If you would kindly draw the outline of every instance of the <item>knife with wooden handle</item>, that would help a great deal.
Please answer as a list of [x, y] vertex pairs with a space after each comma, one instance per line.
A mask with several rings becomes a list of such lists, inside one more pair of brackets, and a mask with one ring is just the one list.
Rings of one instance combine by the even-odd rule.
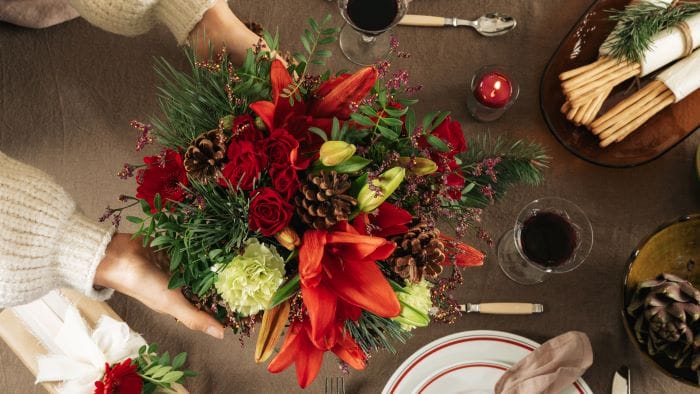
[[488, 303], [474, 304], [468, 303], [468, 304], [460, 306], [462, 312], [471, 313], [494, 314], [505, 314], [524, 315], [542, 313], [544, 309], [542, 304], [524, 303]]

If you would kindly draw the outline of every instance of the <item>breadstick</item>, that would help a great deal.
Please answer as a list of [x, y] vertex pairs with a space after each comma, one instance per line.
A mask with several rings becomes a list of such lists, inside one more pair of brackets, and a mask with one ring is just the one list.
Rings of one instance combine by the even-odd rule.
[[657, 96], [662, 92], [667, 89], [663, 83], [657, 80], [654, 80], [632, 95], [623, 100], [600, 117], [593, 122], [590, 126], [594, 134], [598, 134], [603, 130], [614, 124], [617, 119], [617, 115], [626, 110], [630, 107], [636, 104], [640, 104], [640, 101], [645, 99], [649, 100]]
[[599, 145], [602, 147], [606, 147], [612, 143], [620, 141], [637, 129], [644, 123], [663, 109], [675, 101], [674, 95], [671, 91], [667, 91], [655, 98], [639, 111], [626, 118], [630, 120], [621, 128], [617, 129], [612, 133], [602, 139]]
[[612, 59], [608, 57], [599, 57], [596, 61], [580, 67], [570, 70], [564, 72], [559, 75], [559, 80], [564, 81], [570, 79], [601, 65], [601, 63], [610, 61]]

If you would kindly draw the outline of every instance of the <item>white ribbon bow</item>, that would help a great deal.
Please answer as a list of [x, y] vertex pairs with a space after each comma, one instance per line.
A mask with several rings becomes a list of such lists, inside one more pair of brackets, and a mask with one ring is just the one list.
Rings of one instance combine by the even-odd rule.
[[[31, 305], [23, 306], [24, 311], [14, 311], [21, 318], [28, 312], [32, 314], [31, 321], [32, 331], [51, 353], [38, 358], [37, 383], [48, 382], [64, 382], [57, 390], [62, 394], [93, 394], [95, 389], [94, 382], [102, 379], [105, 371], [105, 364], [113, 364], [122, 362], [127, 358], [137, 358], [139, 348], [146, 344], [145, 340], [139, 335], [130, 330], [126, 323], [117, 321], [106, 315], [100, 318], [94, 330], [89, 329], [76, 307], [68, 302], [65, 298], [59, 297], [67, 303], [63, 317], [58, 329], [52, 332], [53, 336], [49, 338], [37, 335], [36, 325], [43, 323], [37, 320], [37, 314], [27, 310]], [[45, 305], [39, 307], [46, 311]], [[46, 318], [48, 327], [50, 318]], [[26, 318], [25, 323], [30, 323]]]

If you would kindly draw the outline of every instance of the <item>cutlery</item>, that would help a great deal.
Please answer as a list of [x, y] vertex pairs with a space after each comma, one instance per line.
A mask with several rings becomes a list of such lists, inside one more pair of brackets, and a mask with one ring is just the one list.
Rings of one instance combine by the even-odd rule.
[[[486, 303], [474, 304], [470, 303], [459, 305], [460, 311], [468, 313], [497, 314], [503, 314], [524, 315], [542, 313], [544, 312], [544, 308], [542, 304], [524, 303], [509, 303], [506, 302], [502, 303]], [[429, 313], [433, 315], [437, 312], [437, 308], [432, 308]]]
[[463, 19], [422, 15], [405, 15], [399, 23], [399, 25], [413, 26], [434, 27], [452, 26], [454, 27], [467, 26], [472, 27], [480, 34], [488, 37], [502, 35], [515, 28], [517, 24], [516, 20], [512, 17], [501, 13], [487, 13], [475, 20], [467, 20]]
[[326, 377], [325, 382], [325, 394], [345, 394], [344, 381], [344, 377]]
[[621, 366], [615, 373], [613, 377], [612, 388], [612, 394], [630, 394], [631, 380], [630, 371], [627, 366]]

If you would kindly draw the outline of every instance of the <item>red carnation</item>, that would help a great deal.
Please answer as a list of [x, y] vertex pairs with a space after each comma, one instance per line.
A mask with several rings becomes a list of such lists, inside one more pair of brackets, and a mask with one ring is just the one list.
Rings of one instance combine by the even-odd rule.
[[255, 191], [255, 195], [250, 203], [249, 212], [249, 227], [254, 231], [259, 230], [263, 236], [271, 236], [277, 233], [289, 223], [292, 217], [293, 210], [293, 206], [282, 198], [274, 189], [267, 187], [261, 187]]
[[273, 164], [269, 171], [272, 180], [273, 188], [284, 198], [289, 201], [299, 189], [300, 183], [298, 179], [297, 171], [288, 164], [281, 165]]
[[154, 201], [155, 196], [159, 194], [163, 202], [168, 201], [183, 201], [185, 193], [181, 186], [188, 186], [188, 180], [181, 155], [174, 150], [166, 150], [162, 155], [144, 157], [144, 162], [147, 166], [137, 177], [137, 190], [136, 197], [147, 201], [151, 207], [152, 214], [156, 212]]
[[245, 190], [252, 190], [255, 179], [260, 179], [260, 175], [267, 164], [267, 156], [251, 142], [243, 140], [244, 141], [235, 141], [231, 142], [228, 148], [227, 155], [229, 161], [225, 166], [222, 171], [225, 178], [235, 187]]
[[143, 386], [143, 380], [138, 374], [136, 364], [132, 364], [132, 360], [129, 358], [122, 362], [111, 367], [105, 363], [105, 373], [103, 379], [95, 382], [95, 394], [141, 394]]

